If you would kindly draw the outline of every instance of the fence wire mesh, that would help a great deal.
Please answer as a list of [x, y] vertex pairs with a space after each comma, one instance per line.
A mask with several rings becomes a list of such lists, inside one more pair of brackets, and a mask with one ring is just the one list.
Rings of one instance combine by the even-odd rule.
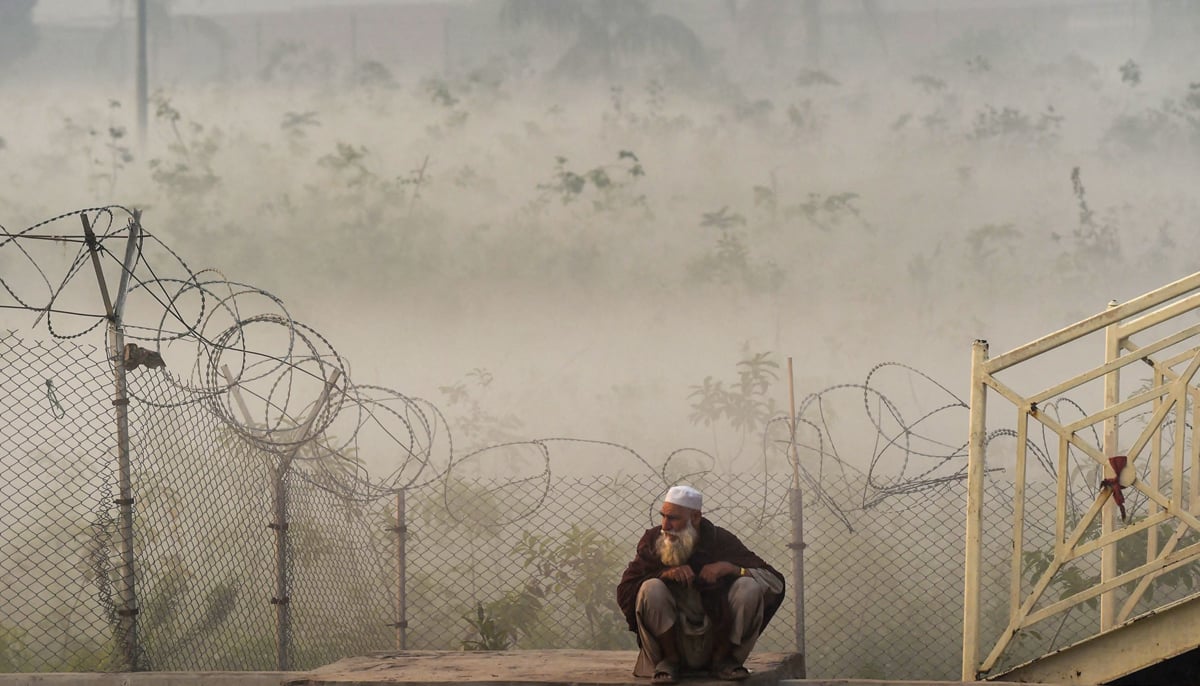
[[[984, 500], [984, 566], [981, 583], [983, 613], [980, 633], [981, 649], [989, 652], [1007, 629], [1009, 596], [1012, 578], [1013, 534], [1013, 483], [1000, 478], [990, 478], [987, 489], [992, 495]], [[1100, 625], [1100, 599], [1094, 598], [1060, 612], [1018, 631], [992, 671], [999, 673], [1097, 635]], [[1055, 520], [1057, 507], [1056, 482], [1047, 477], [1025, 484], [1022, 549], [1016, 552], [1020, 561], [1019, 598], [1023, 602], [1031, 593], [1056, 552]], [[1036, 610], [1068, 599], [1101, 583], [1101, 553], [1098, 549], [1065, 563], [1050, 579], [1041, 599], [1032, 606]], [[1155, 611], [1170, 603], [1195, 595], [1200, 585], [1200, 569], [1190, 564], [1146, 581], [1146, 591], [1132, 607], [1128, 617], [1137, 617]], [[1179, 530], [1175, 524], [1162, 524], [1120, 541], [1116, 547], [1116, 574], [1123, 574], [1154, 558], [1173, 534], [1186, 543], [1197, 541], [1196, 534]], [[1068, 481], [1065, 520], [1067, 531], [1073, 530], [1099, 495], [1102, 472], [1095, 468], [1079, 470], [1086, 475]], [[1147, 515], [1148, 500], [1139, 494], [1128, 500], [1129, 521], [1122, 526], [1132, 526]], [[1114, 588], [1117, 606], [1121, 608], [1140, 582], [1136, 579]], [[1082, 540], [1086, 542], [1099, 536], [1098, 522], [1089, 527]]]
[[[0, 509], [0, 569], [7, 591], [0, 600], [0, 671], [307, 669], [365, 652], [396, 647], [438, 649], [553, 648], [632, 649], [635, 643], [615, 604], [615, 583], [673, 478], [672, 455], [660, 470], [625, 445], [564, 437], [486, 446], [456, 457], [447, 421], [435, 405], [387, 388], [350, 383], [343, 360], [320, 333], [290, 318], [280, 299], [260, 290], [190, 270], [182, 258], [141, 227], [138, 213], [111, 207], [70, 212], [3, 237], [42, 279], [0, 280], [16, 308], [39, 314], [55, 343], [0, 336], [0, 459], [5, 472]], [[958, 674], [962, 613], [963, 449], [914, 430], [966, 404], [928, 377], [902, 365], [880, 364], [859, 384], [842, 384], [805, 397], [797, 413], [796, 441], [788, 442], [786, 418], [771, 418], [763, 433], [764, 464], [790, 465], [786, 446], [805, 450], [796, 472], [728, 473], [694, 469], [686, 479], [705, 492], [707, 515], [791, 578], [789, 487], [796, 478], [805, 490], [805, 638], [810, 676], [950, 679]], [[836, 395], [858, 404], [881, 440], [864, 473], [837, 455], [827, 421]], [[583, 445], [633, 458], [638, 475], [559, 478], [551, 470], [551, 448]], [[130, 298], [105, 312], [64, 306], [65, 293], [83, 302], [96, 301], [86, 265], [100, 278], [115, 265]], [[910, 393], [914, 382], [946, 400], [941, 407], [907, 423], [884, 390], [896, 383]], [[789, 596], [756, 649], [787, 651], [794, 647], [794, 583]], [[71, 341], [103, 330], [106, 321], [138, 344], [97, 349]], [[358, 454], [395, 455], [393, 471], [381, 477], [367, 474]], [[115, 420], [128, 400], [128, 463], [121, 462]], [[50, 248], [66, 240], [76, 219], [86, 229], [73, 256]], [[525, 475], [493, 480], [475, 477], [482, 462]], [[709, 456], [693, 449], [680, 463]], [[120, 364], [128, 389], [113, 379]], [[40, 294], [36, 283], [61, 284]]]
[[[549, 648], [633, 649], [634, 641], [615, 605], [614, 586], [642, 531], [653, 524], [662, 480], [637, 476], [492, 480], [455, 477], [407, 490], [400, 533], [394, 497], [349, 498], [324, 487], [312, 472], [296, 468], [285, 479], [288, 514], [287, 585], [290, 622], [285, 639], [294, 669], [312, 668], [350, 655], [398, 647], [397, 622], [405, 621], [408, 649]], [[272, 495], [278, 457], [233, 432], [205, 403], [179, 402], [178, 387], [162, 369], [130, 372], [130, 426], [133, 470], [140, 668], [158, 670], [256, 670], [276, 668], [278, 637]], [[67, 342], [42, 343], [7, 335], [0, 348], [5, 472], [0, 559], [5, 585], [1, 664], [5, 671], [117, 670], [123, 668], [113, 594], [120, 568], [116, 540], [110, 367], [101, 351]], [[810, 675], [905, 678], [950, 678], [956, 672], [961, 628], [962, 487], [952, 483], [925, 492], [900, 494], [870, 508], [835, 512], [814, 497], [805, 505], [806, 634]], [[792, 528], [788, 507], [789, 475], [709, 473], [691, 479], [706, 495], [706, 514], [790, 577]], [[786, 651], [793, 649], [794, 587], [758, 645], [757, 650]], [[834, 502], [853, 502], [865, 487], [860, 474], [828, 492]], [[403, 589], [397, 571], [400, 535], [406, 544]], [[406, 617], [396, 614], [399, 593], [405, 592]]]
[[158, 670], [274, 669], [274, 613], [268, 602], [274, 591], [270, 496], [273, 458], [240, 439], [201, 405], [180, 403], [179, 393], [160, 370], [137, 369], [129, 373], [130, 391], [136, 399], [130, 406], [131, 456], [135, 502], [136, 583], [140, 604], [139, 625], [144, 651], [143, 668]]
[[24, 342], [14, 334], [0, 334], [0, 460], [4, 475], [0, 488], [0, 577], [5, 591], [0, 595], [0, 671], [60, 671], [109, 668], [113, 649], [111, 588], [107, 574], [114, 567], [108, 542], [115, 533], [113, 495], [115, 464], [109, 457], [112, 437], [111, 408], [105, 385], [111, 377], [92, 349], [56, 343]]
[[[498, 505], [489, 497], [495, 482], [457, 482], [445, 490], [425, 489], [410, 493], [411, 517], [409, 600], [410, 648], [457, 649], [479, 645], [521, 648], [634, 648], [612, 598], [613, 587], [643, 530], [651, 525], [661, 488], [643, 478], [556, 479], [548, 497], [528, 519], [494, 527]], [[813, 498], [804, 508], [806, 641], [809, 676], [908, 679], [956, 679], [961, 658], [963, 502], [966, 488], [952, 482], [930, 492], [904, 494], [870, 509], [834, 512]], [[705, 492], [707, 517], [738, 535], [749, 547], [790, 578], [792, 528], [788, 508], [789, 476], [709, 473], [692, 481]], [[794, 649], [794, 587], [757, 645], [755, 650], [788, 651]], [[828, 493], [834, 500], [851, 503], [865, 486], [860, 475]], [[605, 611], [584, 612], [589, 605], [600, 605]], [[557, 583], [565, 575], [573, 581]]]

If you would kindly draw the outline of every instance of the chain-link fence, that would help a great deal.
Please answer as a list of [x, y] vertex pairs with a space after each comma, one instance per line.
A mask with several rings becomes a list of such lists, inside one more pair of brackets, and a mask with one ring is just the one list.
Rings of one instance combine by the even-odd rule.
[[[523, 493], [506, 491], [502, 482], [461, 482], [409, 494], [409, 648], [458, 649], [480, 645], [522, 648], [634, 648], [634, 641], [615, 605], [614, 585], [642, 532], [652, 524], [662, 486], [646, 478], [556, 479], [545, 499], [533, 485]], [[806, 654], [809, 676], [926, 679], [956, 677], [961, 662], [963, 489], [956, 484], [931, 492], [905, 495], [870, 510], [835, 513], [812, 499], [804, 510]], [[787, 652], [794, 649], [794, 588], [790, 582], [792, 526], [788, 506], [789, 475], [709, 474], [691, 481], [705, 492], [706, 517], [735, 533], [752, 549], [789, 578], [788, 597], [755, 649]], [[829, 496], [846, 504], [861, 497], [863, 483], [847, 483]], [[506, 511], [528, 509], [531, 502], [536, 506], [527, 518], [499, 525]]]
[[[981, 581], [982, 622], [980, 631], [981, 649], [990, 651], [1007, 629], [1012, 577], [1013, 539], [1013, 482], [989, 477], [984, 505], [984, 568]], [[999, 674], [1021, 664], [1095, 636], [1101, 627], [1098, 597], [1052, 615], [1017, 632], [991, 672]], [[1022, 568], [1017, 587], [1020, 600], [1028, 598], [1056, 552], [1057, 482], [1046, 478], [1026, 484], [1023, 507], [1022, 547], [1017, 553]], [[1100, 546], [1063, 564], [1050, 578], [1045, 592], [1032, 607], [1036, 611], [1098, 586], [1101, 579], [1101, 550]], [[1134, 604], [1128, 617], [1136, 617], [1153, 612], [1170, 603], [1195, 595], [1200, 585], [1200, 568], [1189, 564], [1146, 581], [1146, 591]], [[1175, 526], [1166, 523], [1144, 528], [1115, 546], [1117, 574], [1125, 573], [1147, 562], [1176, 531]], [[1066, 498], [1065, 527], [1069, 531], [1078, 526], [1099, 494], [1103, 473], [1097, 469], [1090, 479], [1078, 476], [1064, 484]], [[1148, 504], [1146, 498], [1137, 493], [1127, 503], [1131, 520], [1124, 526], [1133, 527], [1144, 517]], [[1139, 583], [1138, 578], [1114, 588], [1118, 606], [1122, 606]], [[1088, 527], [1083, 540], [1094, 540], [1099, 534], [1099, 520]], [[1186, 545], [1200, 540], [1196, 534], [1179, 532]]]
[[[127, 670], [121, 615], [136, 617], [135, 668], [159, 670], [245, 670], [278, 668], [283, 654], [288, 668], [310, 668], [362, 651], [390, 648], [393, 588], [384, 568], [391, 546], [369, 509], [313, 485], [301, 468], [289, 471], [285, 479], [287, 552], [282, 576], [290, 593], [277, 593], [276, 532], [280, 527], [272, 505], [278, 456], [260, 449], [228, 428], [206, 405], [184, 397], [162, 370], [131, 370], [129, 425], [134, 518], [133, 536], [136, 603], [131, 613], [117, 598], [125, 573], [119, 553], [116, 450], [111, 367], [99, 350], [64, 342], [27, 342], [9, 333], [0, 342], [0, 454], [5, 472], [0, 510], [0, 570], [5, 586], [0, 617], [0, 671]], [[281, 606], [288, 620], [279, 635]]]
[[95, 350], [57, 343], [24, 342], [11, 333], [0, 333], [0, 468], [4, 469], [0, 490], [0, 576], [4, 590], [0, 597], [0, 671], [100, 669], [112, 667], [112, 606], [108, 572], [114, 567], [108, 542], [115, 533], [112, 504], [116, 465], [111, 458], [111, 406], [105, 392], [107, 369], [95, 363]]
[[[665, 485], [659, 476], [497, 480], [453, 478], [406, 490], [402, 512], [393, 496], [354, 501], [325, 488], [300, 463], [286, 474], [285, 567], [276, 568], [279, 524], [273, 511], [277, 457], [230, 429], [205, 402], [186, 401], [165, 371], [140, 369], [129, 373], [138, 669], [240, 670], [277, 668], [282, 651], [290, 668], [309, 668], [362, 652], [404, 646], [411, 649], [546, 648], [633, 649], [634, 643], [615, 604], [615, 582], [655, 512]], [[6, 589], [0, 621], [0, 668], [7, 671], [125, 670], [117, 587], [121, 584], [111, 370], [101, 351], [67, 342], [41, 343], [7, 335], [0, 344], [4, 470], [0, 566]], [[963, 491], [958, 484], [887, 498], [873, 508], [833, 512], [827, 504], [861, 501], [862, 477], [851, 477], [805, 505], [806, 655], [811, 676], [952, 678], [958, 669], [961, 634]], [[775, 567], [791, 577], [790, 475], [706, 473], [691, 480], [706, 493], [706, 516], [734, 532]], [[787, 651], [794, 647], [794, 587], [762, 639], [757, 649]], [[1004, 571], [996, 573], [996, 587], [1007, 583]]]

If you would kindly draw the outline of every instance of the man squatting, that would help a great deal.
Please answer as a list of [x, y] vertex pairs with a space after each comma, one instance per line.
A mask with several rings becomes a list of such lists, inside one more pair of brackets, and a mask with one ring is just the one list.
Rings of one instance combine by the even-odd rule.
[[736, 682], [750, 676], [744, 665], [760, 633], [783, 602], [785, 583], [783, 576], [750, 550], [733, 534], [702, 517], [702, 494], [689, 486], [674, 486], [667, 492], [661, 510], [661, 526], [648, 529], [638, 542], [635, 556], [625, 570], [617, 587], [617, 600], [631, 631], [636, 632], [640, 649], [634, 669], [634, 676], [651, 677], [654, 684], [674, 684], [684, 669], [710, 671], [715, 677]]

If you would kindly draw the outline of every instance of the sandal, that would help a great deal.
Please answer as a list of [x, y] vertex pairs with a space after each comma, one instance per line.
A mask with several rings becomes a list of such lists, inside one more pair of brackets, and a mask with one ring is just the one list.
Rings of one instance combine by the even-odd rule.
[[650, 683], [657, 685], [666, 685], [675, 684], [678, 682], [676, 665], [664, 660], [655, 666], [655, 672]]
[[715, 670], [714, 676], [719, 679], [726, 681], [742, 681], [746, 679], [751, 675], [747, 668], [740, 664], [729, 662], [723, 664]]

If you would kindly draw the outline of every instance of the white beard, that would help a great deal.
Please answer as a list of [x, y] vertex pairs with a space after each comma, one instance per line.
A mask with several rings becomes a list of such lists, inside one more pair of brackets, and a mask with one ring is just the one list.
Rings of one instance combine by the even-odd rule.
[[675, 567], [685, 564], [690, 557], [692, 553], [698, 537], [698, 532], [689, 519], [684, 530], [670, 534], [665, 531], [661, 532], [656, 542], [656, 549], [663, 564], [669, 567]]

